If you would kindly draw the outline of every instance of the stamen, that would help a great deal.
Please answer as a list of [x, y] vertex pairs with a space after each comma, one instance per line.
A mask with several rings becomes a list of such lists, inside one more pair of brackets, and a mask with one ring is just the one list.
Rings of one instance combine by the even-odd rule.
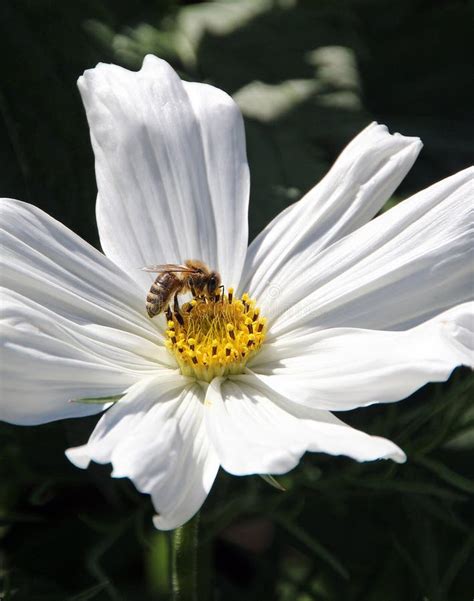
[[247, 362], [260, 348], [264, 340], [266, 331], [266, 320], [260, 316], [260, 311], [248, 294], [243, 294], [241, 298], [234, 296], [234, 290], [230, 287], [226, 294], [222, 293], [214, 298], [195, 298], [182, 306], [180, 312], [171, 313], [172, 319], [167, 320], [166, 346], [174, 355], [183, 374], [209, 382], [215, 377], [243, 373]]
[[245, 320], [245, 325], [246, 325], [250, 335], [251, 334], [253, 333], [253, 320], [247, 317]]

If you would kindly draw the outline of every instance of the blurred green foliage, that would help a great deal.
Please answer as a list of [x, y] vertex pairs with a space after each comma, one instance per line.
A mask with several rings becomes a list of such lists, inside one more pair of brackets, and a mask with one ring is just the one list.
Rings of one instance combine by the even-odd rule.
[[[426, 145], [421, 157], [391, 203], [466, 166], [471, 158], [469, 121], [474, 94], [472, 18], [469, 3], [460, 1], [384, 0], [237, 0], [206, 3], [181, 3], [171, 0], [75, 0], [4, 0], [0, 6], [0, 58], [2, 65], [0, 91], [0, 175], [2, 194], [35, 203], [97, 246], [94, 212], [95, 182], [86, 122], [75, 85], [78, 74], [102, 60], [138, 68], [145, 53], [153, 52], [170, 61], [185, 78], [210, 82], [233, 94], [244, 114], [252, 179], [250, 223], [252, 236], [321, 177], [346, 142], [373, 118], [388, 124], [391, 130], [422, 137]], [[287, 492], [277, 491], [257, 477], [232, 478], [221, 472], [202, 514], [201, 583], [211, 599], [301, 601], [472, 601], [474, 561], [473, 514], [474, 382], [468, 373], [459, 369], [446, 385], [429, 385], [402, 403], [347, 413], [343, 417], [355, 426], [395, 440], [407, 453], [410, 461], [401, 467], [389, 463], [363, 464], [322, 455], [307, 455], [295, 471], [279, 479]], [[66, 462], [64, 448], [85, 441], [96, 420], [92, 418], [28, 428], [0, 424], [0, 600], [5, 601], [127, 601], [168, 598], [169, 537], [151, 527], [151, 502], [126, 480], [110, 480], [108, 467], [95, 466], [84, 472]]]

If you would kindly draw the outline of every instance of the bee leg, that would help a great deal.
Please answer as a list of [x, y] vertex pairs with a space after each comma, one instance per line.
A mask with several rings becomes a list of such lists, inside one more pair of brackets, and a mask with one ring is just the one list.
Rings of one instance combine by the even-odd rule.
[[173, 315], [170, 307], [169, 304], [165, 312], [166, 317], [167, 321], [172, 321], [173, 319]]
[[178, 293], [175, 293], [173, 303], [173, 309], [175, 314], [180, 314], [180, 308], [178, 298]]
[[174, 296], [174, 305], [173, 310], [174, 308], [174, 314], [179, 324], [182, 326], [184, 325], [184, 320], [180, 312], [180, 309], [178, 299], [178, 294], [177, 292]]
[[224, 286], [222, 285], [218, 287], [217, 290], [221, 290], [222, 291], [217, 294], [213, 294], [215, 295], [212, 297], [212, 300], [216, 303], [220, 301], [223, 302], [224, 294]]
[[195, 298], [197, 297], [197, 294], [191, 278], [189, 278], [188, 283], [188, 285], [190, 289], [194, 299]]

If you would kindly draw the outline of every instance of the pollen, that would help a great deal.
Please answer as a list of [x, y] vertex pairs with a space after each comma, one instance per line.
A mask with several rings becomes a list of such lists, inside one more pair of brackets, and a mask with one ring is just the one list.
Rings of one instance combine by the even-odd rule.
[[175, 357], [183, 375], [189, 376], [209, 382], [215, 377], [243, 373], [246, 364], [259, 350], [264, 340], [266, 332], [266, 321], [248, 294], [243, 294], [241, 298], [235, 296], [233, 288], [229, 288], [227, 294], [211, 298], [196, 298], [182, 306], [178, 316], [174, 314], [167, 324], [165, 345]]

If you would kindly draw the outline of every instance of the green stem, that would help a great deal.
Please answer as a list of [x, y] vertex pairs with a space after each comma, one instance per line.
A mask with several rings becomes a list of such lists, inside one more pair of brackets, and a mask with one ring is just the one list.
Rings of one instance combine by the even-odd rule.
[[171, 564], [172, 572], [171, 577], [172, 581], [173, 601], [197, 601], [197, 565], [198, 557], [197, 552], [198, 540], [199, 512], [194, 518], [182, 526], [173, 531], [171, 535], [171, 546], [172, 560]]

